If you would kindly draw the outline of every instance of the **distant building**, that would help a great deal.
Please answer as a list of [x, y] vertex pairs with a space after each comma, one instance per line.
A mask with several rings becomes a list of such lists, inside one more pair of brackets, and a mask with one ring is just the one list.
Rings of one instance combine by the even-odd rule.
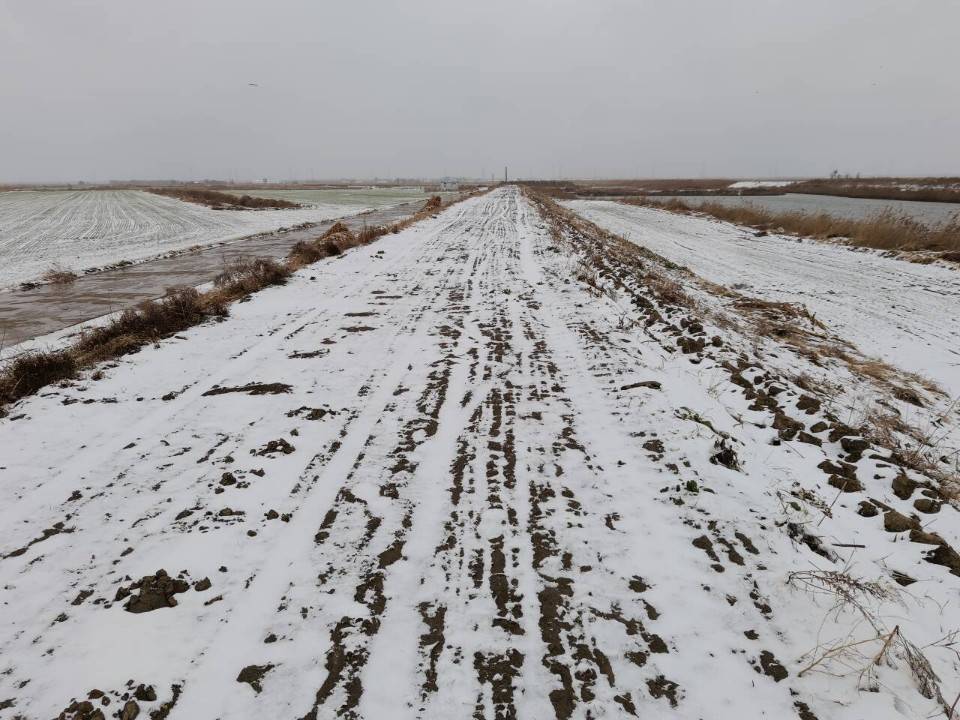
[[439, 183], [439, 191], [455, 191], [459, 190], [459, 185], [458, 181], [452, 178], [442, 178]]

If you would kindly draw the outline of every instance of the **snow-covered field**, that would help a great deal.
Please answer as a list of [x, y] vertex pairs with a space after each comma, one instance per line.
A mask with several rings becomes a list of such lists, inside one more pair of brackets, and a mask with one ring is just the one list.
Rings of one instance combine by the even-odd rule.
[[743, 180], [732, 183], [729, 187], [733, 189], [749, 189], [765, 187], [784, 187], [792, 184], [796, 181], [790, 180], [777, 180], [773, 181], [767, 180]]
[[[141, 717], [198, 718], [710, 718], [893, 719], [933, 717], [960, 691], [960, 660], [942, 638], [960, 626], [960, 576], [924, 557], [960, 546], [960, 517], [915, 471], [896, 467], [885, 449], [864, 449], [832, 415], [865, 390], [851, 377], [832, 398], [809, 398], [790, 379], [790, 372], [823, 372], [770, 341], [747, 342], [731, 324], [702, 326], [694, 310], [665, 305], [632, 279], [638, 259], [611, 253], [606, 262], [630, 287], [598, 295], [576, 279], [582, 245], [553, 238], [536, 208], [513, 187], [459, 204], [402, 232], [298, 272], [291, 282], [234, 305], [227, 320], [194, 328], [65, 387], [55, 387], [15, 405], [0, 430], [0, 707], [28, 718], [47, 718], [88, 697], [108, 715], [134, 702]], [[787, 585], [788, 573], [820, 568], [875, 582], [879, 590], [831, 612], [835, 597]], [[941, 681], [922, 695], [905, 659], [907, 641], [921, 647]], [[921, 534], [884, 530], [896, 510]], [[859, 644], [800, 672], [841, 641]], [[694, 286], [686, 288], [703, 308], [712, 297]], [[701, 349], [680, 352], [678, 338]]]
[[691, 270], [710, 281], [740, 289], [743, 293], [771, 300], [803, 303], [816, 317], [867, 354], [932, 378], [954, 397], [960, 397], [960, 272], [939, 266], [913, 264], [868, 251], [856, 251], [834, 244], [774, 235], [757, 238], [752, 230], [709, 218], [684, 216], [665, 211], [608, 201], [572, 201], [565, 204], [584, 217]]
[[171, 251], [236, 239], [261, 232], [358, 213], [376, 205], [360, 206], [352, 194], [347, 204], [319, 203], [293, 210], [217, 211], [206, 207], [136, 190], [85, 190], [81, 191], [20, 191], [0, 192], [0, 289], [22, 282], [36, 280], [53, 265], [79, 271], [124, 260], [135, 261], [152, 257]]

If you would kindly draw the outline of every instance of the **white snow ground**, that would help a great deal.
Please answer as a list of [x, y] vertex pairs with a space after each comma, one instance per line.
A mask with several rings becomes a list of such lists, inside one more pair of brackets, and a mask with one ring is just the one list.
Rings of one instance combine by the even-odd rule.
[[874, 252], [853, 250], [839, 245], [778, 235], [756, 237], [751, 229], [705, 217], [684, 216], [662, 210], [626, 205], [617, 201], [575, 201], [563, 204], [602, 227], [686, 267], [710, 281], [738, 289], [745, 294], [771, 300], [803, 303], [816, 317], [868, 355], [931, 378], [953, 397], [960, 397], [960, 273], [949, 268], [909, 263]]
[[85, 190], [81, 191], [18, 191], [0, 192], [0, 289], [36, 280], [54, 264], [78, 272], [88, 268], [112, 264], [122, 260], [136, 261], [198, 245], [212, 244], [309, 222], [315, 222], [358, 213], [371, 208], [357, 207], [353, 198], [349, 205], [315, 204], [298, 209], [270, 210], [217, 211], [200, 205], [136, 190]]
[[[843, 567], [894, 592], [893, 570], [916, 579], [897, 600], [861, 599], [878, 620], [923, 647], [959, 625], [960, 578], [922, 558], [930, 548], [853, 511], [868, 498], [911, 515], [922, 486], [905, 499], [890, 488], [900, 471], [880, 455], [855, 458], [819, 431], [822, 445], [780, 440], [769, 414], [729, 380], [721, 362], [741, 362], [741, 381], [773, 396], [814, 434], [821, 411], [797, 412], [798, 392], [776, 365], [800, 362], [785, 352], [771, 353], [767, 367], [745, 362], [750, 346], [714, 326], [690, 333], [723, 334], [723, 345], [692, 355], [679, 353], [668, 325], [642, 322], [615, 293], [599, 298], [574, 279], [575, 261], [515, 188], [468, 200], [405, 231], [300, 271], [291, 282], [232, 306], [230, 318], [193, 329], [104, 368], [102, 378], [49, 389], [16, 405], [0, 425], [0, 702], [10, 716], [48, 719], [94, 690], [106, 693], [114, 713], [139, 683], [154, 686], [156, 700], [137, 698], [142, 717], [172, 702], [168, 718], [582, 718], [593, 717], [898, 719], [936, 714], [937, 702], [921, 696], [897, 647], [879, 667], [870, 663], [877, 641], [801, 677], [804, 653], [838, 638], [869, 639], [873, 633], [861, 615], [785, 585], [788, 571]], [[176, 606], [135, 614], [124, 610], [123, 588], [160, 568], [191, 583], [208, 577], [212, 587], [175, 594]], [[925, 649], [949, 699], [960, 692], [960, 661], [947, 647]], [[817, 463], [849, 459], [865, 490], [839, 495]], [[946, 504], [922, 518], [926, 529], [960, 546], [957, 510]], [[738, 463], [716, 462], [719, 443], [734, 449]], [[660, 308], [670, 323], [681, 322], [675, 309]]]

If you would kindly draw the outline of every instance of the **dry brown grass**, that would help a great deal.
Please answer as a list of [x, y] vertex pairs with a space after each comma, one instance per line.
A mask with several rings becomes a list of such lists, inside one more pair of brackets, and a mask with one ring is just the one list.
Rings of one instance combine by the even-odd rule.
[[25, 354], [14, 359], [0, 373], [0, 415], [2, 415], [2, 406], [32, 394], [43, 387], [75, 376], [78, 368], [73, 353], [67, 351], [45, 352], [39, 351]]
[[[960, 203], [960, 189], [955, 178], [938, 178], [918, 179], [896, 178], [869, 178], [860, 180], [842, 179], [831, 180], [827, 179], [803, 181], [790, 186], [790, 192], [839, 196], [854, 198], [916, 201]], [[904, 184], [917, 186], [907, 188], [899, 187]]]
[[321, 238], [325, 238], [335, 234], [346, 232], [350, 232], [349, 227], [341, 221], [337, 221], [320, 236]]
[[376, 237], [370, 233], [363, 233], [364, 242], [361, 242], [359, 235], [355, 234], [343, 223], [338, 222], [314, 240], [302, 241], [295, 244], [288, 255], [288, 264], [296, 269], [325, 258], [338, 256], [348, 249], [370, 242]]
[[212, 314], [225, 314], [225, 308], [209, 303], [206, 297], [194, 288], [172, 288], [161, 300], [147, 301], [125, 310], [117, 317], [104, 325], [86, 330], [71, 350], [79, 367], [110, 358], [134, 352], [144, 345], [188, 328], [201, 322]]
[[204, 294], [191, 287], [170, 289], [164, 297], [155, 301], [147, 301], [125, 310], [118, 316], [103, 325], [85, 330], [73, 345], [63, 350], [29, 353], [15, 358], [0, 371], [0, 413], [2, 406], [34, 393], [42, 387], [74, 377], [78, 371], [104, 360], [121, 356], [139, 350], [142, 346], [186, 329], [210, 317], [227, 315], [226, 307], [218, 289]]
[[387, 232], [387, 227], [376, 225], [374, 226], [363, 226], [356, 234], [358, 245], [365, 245], [379, 238]]
[[833, 676], [857, 675], [859, 689], [876, 693], [881, 688], [877, 668], [884, 666], [897, 670], [898, 661], [903, 661], [920, 694], [938, 703], [948, 720], [955, 717], [954, 712], [960, 697], [952, 703], [944, 697], [941, 682], [924, 651], [934, 648], [946, 649], [955, 654], [960, 631], [951, 630], [938, 639], [921, 647], [910, 641], [904, 634], [899, 623], [890, 630], [883, 609], [893, 607], [896, 615], [900, 615], [905, 606], [901, 591], [882, 580], [872, 581], [855, 578], [850, 573], [850, 562], [841, 570], [817, 570], [790, 572], [786, 583], [817, 598], [824, 598], [833, 605], [825, 617], [839, 620], [846, 611], [859, 615], [871, 628], [865, 635], [861, 631], [862, 623], [855, 620], [850, 623], [848, 634], [819, 644], [803, 656], [804, 667], [797, 672], [798, 678], [816, 669]]
[[44, 282], [52, 284], [68, 284], [78, 280], [78, 275], [74, 272], [69, 270], [59, 265], [53, 265], [40, 277]]
[[148, 190], [155, 194], [171, 197], [185, 201], [203, 205], [216, 209], [280, 209], [301, 207], [298, 203], [276, 198], [264, 198], [245, 195], [240, 196], [208, 189], [171, 187], [173, 188], [155, 188]]
[[352, 248], [369, 244], [384, 235], [396, 233], [425, 218], [433, 215], [445, 206], [441, 197], [434, 195], [427, 200], [422, 209], [410, 217], [387, 226], [379, 225], [363, 226], [354, 232], [343, 222], [338, 221], [313, 241], [301, 241], [295, 244], [288, 255], [288, 263], [295, 269], [324, 258], [336, 256]]
[[654, 273], [648, 273], [645, 277], [645, 281], [647, 285], [661, 301], [669, 305], [689, 307], [693, 307], [694, 302], [683, 289], [679, 282], [670, 278]]
[[776, 231], [827, 240], [843, 238], [855, 245], [884, 250], [908, 251], [919, 250], [942, 252], [948, 254], [960, 252], [960, 214], [937, 226], [926, 226], [908, 215], [888, 207], [862, 220], [835, 217], [826, 213], [786, 212], [777, 213], [753, 204], [731, 205], [709, 202], [694, 206], [677, 199], [659, 202], [644, 198], [621, 201], [630, 204], [653, 207], [684, 214], [703, 213], [724, 221], [752, 227], [762, 231]]
[[292, 272], [292, 268], [271, 258], [255, 257], [251, 258], [237, 258], [227, 263], [222, 272], [215, 277], [214, 284], [216, 289], [205, 295], [208, 300], [227, 302], [238, 299], [269, 286], [284, 284]]
[[892, 448], [899, 448], [899, 436], [911, 436], [911, 428], [906, 425], [899, 414], [878, 408], [874, 408], [866, 416], [861, 424], [860, 430], [864, 437], [883, 447]]
[[288, 263], [298, 268], [311, 264], [329, 256], [320, 245], [315, 241], [298, 241], [291, 249], [288, 255]]

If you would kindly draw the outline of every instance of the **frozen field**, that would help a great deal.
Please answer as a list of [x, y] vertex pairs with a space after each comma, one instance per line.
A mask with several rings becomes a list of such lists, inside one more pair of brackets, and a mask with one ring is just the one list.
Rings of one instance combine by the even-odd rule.
[[367, 204], [362, 203], [362, 193], [350, 192], [341, 203], [336, 195], [329, 194], [301, 209], [253, 211], [215, 211], [203, 206], [135, 190], [86, 190], [82, 191], [24, 191], [0, 192], [0, 289], [38, 278], [54, 264], [76, 271], [111, 264], [122, 260], [137, 261], [172, 251], [230, 240], [294, 225], [337, 217], [388, 204], [399, 203], [404, 199], [375, 197]]
[[565, 204], [588, 219], [689, 269], [709, 280], [765, 299], [803, 303], [819, 319], [867, 354], [932, 378], [954, 397], [960, 397], [960, 272], [942, 267], [914, 264], [868, 252], [852, 251], [838, 245], [778, 236], [755, 237], [752, 230], [709, 218], [693, 217], [609, 201], [572, 201]]
[[[613, 247], [576, 234], [552, 235], [535, 205], [509, 187], [463, 202], [398, 234], [303, 269], [289, 283], [232, 306], [229, 319], [191, 329], [81, 379], [20, 402], [0, 425], [0, 701], [15, 717], [50, 718], [90, 697], [109, 715], [125, 707], [144, 717], [179, 719], [650, 718], [877, 720], [934, 717], [960, 692], [960, 658], [945, 644], [960, 624], [960, 564], [949, 570], [960, 540], [960, 514], [933, 489], [938, 486], [835, 419], [874, 391], [836, 366], [814, 367], [773, 340], [742, 337], [731, 322], [712, 324], [702, 312], [723, 312], [711, 294], [687, 279], [694, 306], [677, 305], [636, 279], [646, 260], [629, 244]], [[815, 573], [818, 568], [875, 583], [853, 606], [832, 609], [836, 596], [808, 592], [790, 572]], [[939, 681], [922, 693], [906, 659], [908, 647], [921, 647]], [[623, 283], [597, 293], [575, 270], [590, 257]], [[810, 397], [791, 380], [799, 373], [840, 383], [832, 395]], [[803, 669], [846, 641], [854, 649]]]

